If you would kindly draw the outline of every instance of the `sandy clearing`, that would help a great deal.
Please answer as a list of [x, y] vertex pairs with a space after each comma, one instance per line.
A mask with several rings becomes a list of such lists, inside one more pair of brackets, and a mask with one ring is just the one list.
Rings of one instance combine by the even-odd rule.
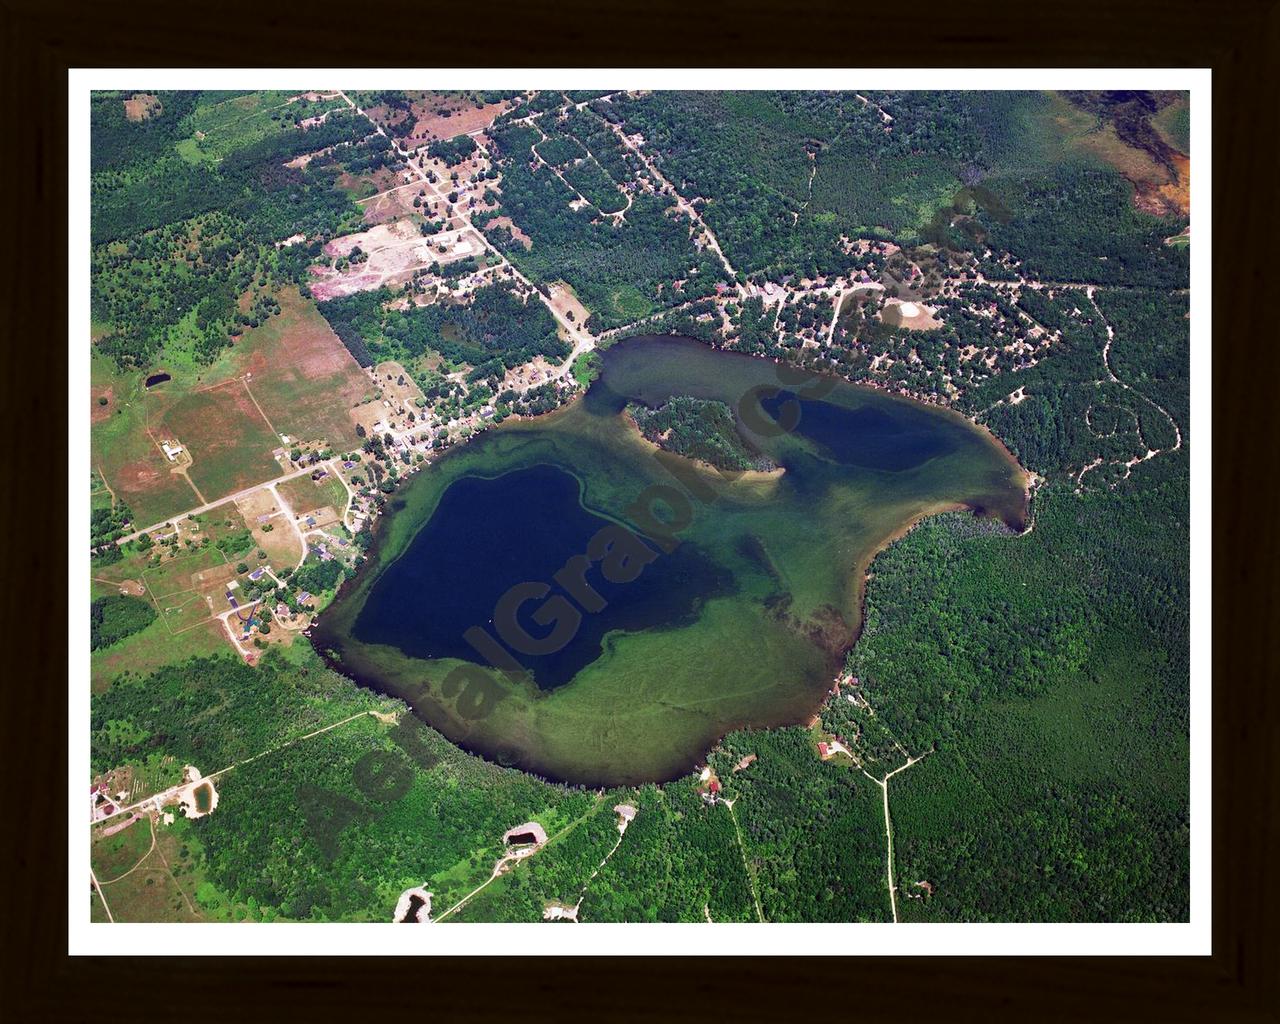
[[499, 227], [504, 228], [510, 232], [514, 238], [522, 244], [526, 250], [530, 250], [533, 244], [532, 239], [517, 225], [507, 216], [503, 215], [490, 220], [485, 229]]
[[127, 120], [137, 123], [160, 114], [163, 109], [162, 103], [156, 95], [145, 93], [135, 93], [130, 99], [122, 101]]

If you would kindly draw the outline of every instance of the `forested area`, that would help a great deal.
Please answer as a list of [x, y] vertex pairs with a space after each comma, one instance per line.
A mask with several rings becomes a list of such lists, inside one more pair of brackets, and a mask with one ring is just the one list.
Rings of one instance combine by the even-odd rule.
[[[1188, 296], [1147, 290], [1106, 289], [1095, 292], [1096, 307], [1081, 291], [1062, 291], [1052, 300], [1025, 289], [1020, 302], [1042, 323], [1061, 330], [1061, 336], [1036, 365], [1019, 371], [1014, 380], [1027, 397], [1017, 404], [1002, 403], [989, 409], [984, 420], [1025, 466], [1047, 476], [1075, 473], [1098, 457], [1107, 464], [1088, 474], [1094, 485], [1120, 472], [1128, 458], [1142, 457], [1150, 447], [1171, 448], [1178, 438], [1173, 426], [1148, 397], [1162, 405], [1186, 434], [1190, 394]], [[1007, 375], [967, 392], [959, 403], [962, 409], [978, 411], [1007, 396], [1012, 386]], [[1108, 321], [1116, 335], [1107, 360], [1121, 383], [1109, 381], [1102, 357]], [[1133, 468], [1141, 476], [1164, 471], [1159, 459]]]
[[747, 273], [776, 279], [790, 274], [812, 277], [847, 270], [849, 257], [838, 244], [840, 237], [916, 237], [939, 207], [947, 205], [964, 182], [979, 177], [995, 161], [983, 128], [985, 113], [981, 96], [953, 92], [847, 93], [702, 92], [674, 93], [660, 92], [633, 99], [619, 97], [595, 108], [642, 136], [682, 195], [705, 203], [702, 212], [734, 264]]
[[627, 409], [643, 435], [650, 441], [669, 451], [727, 470], [770, 470], [776, 467], [770, 459], [751, 450], [738, 432], [733, 411], [722, 402], [677, 395], [655, 409], [632, 405]]
[[747, 921], [755, 919], [750, 887], [728, 809], [721, 805], [709, 806], [696, 794], [696, 780], [686, 779], [661, 787], [645, 786], [634, 801], [639, 811], [619, 848], [587, 890], [580, 912], [581, 921], [650, 922], [705, 922], [707, 915], [714, 921]]
[[114, 541], [130, 532], [133, 516], [131, 510], [122, 502], [113, 502], [110, 506], [95, 508], [90, 512], [90, 545], [95, 548]]
[[1050, 172], [995, 179], [983, 183], [1012, 211], [1010, 217], [995, 216], [980, 207], [978, 219], [986, 230], [984, 245], [992, 249], [1007, 251], [1019, 259], [1027, 275], [1041, 280], [1173, 289], [1186, 287], [1189, 275], [1189, 249], [1164, 244], [1164, 238], [1179, 231], [1186, 224], [1154, 217], [1134, 208], [1132, 186], [1115, 171], [1061, 166]]
[[143, 629], [158, 617], [150, 602], [128, 595], [120, 594], [101, 597], [93, 600], [90, 607], [90, 644], [92, 651], [107, 647]]
[[[883, 921], [889, 918], [881, 792], [877, 786], [850, 765], [820, 761], [810, 732], [798, 728], [734, 733], [724, 739], [710, 761], [729, 799], [733, 799], [748, 862], [752, 865], [764, 918], [768, 921]], [[749, 753], [757, 757], [747, 768], [733, 770]]]
[[[179, 144], [189, 139], [202, 109], [199, 93], [161, 94], [162, 112], [138, 123], [126, 120], [118, 94], [95, 94], [91, 117], [94, 160], [91, 182], [91, 235], [94, 242], [91, 302], [94, 318], [110, 328], [97, 344], [122, 368], [146, 368], [162, 350], [200, 366], [211, 362], [232, 338], [274, 313], [272, 292], [287, 283], [306, 285], [308, 267], [324, 239], [359, 222], [362, 214], [335, 182], [342, 171], [333, 155], [302, 168], [285, 167], [285, 162], [300, 154], [337, 146], [336, 156], [356, 155], [354, 143], [368, 133], [368, 123], [346, 110], [332, 111], [322, 122], [301, 128], [297, 114], [252, 114], [272, 127], [264, 134], [246, 134], [245, 144], [215, 157], [204, 154], [185, 159]], [[314, 242], [282, 248], [275, 243], [300, 233]], [[239, 302], [250, 292], [247, 311]]]
[[437, 352], [451, 362], [472, 366], [471, 380], [499, 378], [508, 370], [542, 356], [554, 363], [563, 362], [572, 348], [559, 337], [556, 322], [541, 301], [522, 298], [510, 285], [498, 284], [476, 290], [468, 304], [435, 304], [399, 310], [383, 308], [390, 295], [384, 290], [357, 293], [320, 304], [319, 308], [362, 366], [391, 357], [409, 363], [429, 352]]
[[[868, 594], [864, 631], [848, 662], [878, 718], [912, 753], [938, 752], [893, 780], [894, 814], [899, 790], [908, 796], [897, 830], [897, 860], [902, 877], [926, 879], [939, 889], [927, 902], [911, 905], [925, 919], [1005, 920], [1052, 919], [1085, 920], [1184, 919], [1187, 911], [1187, 740], [1189, 724], [1189, 621], [1186, 463], [1182, 453], [1160, 457], [1173, 465], [1122, 486], [1074, 495], [1066, 484], [1049, 485], [1036, 498], [1034, 530], [1017, 538], [958, 514], [927, 521], [879, 558]], [[824, 712], [824, 725], [834, 730], [857, 731], [854, 705], [836, 702]]]
[[453, 139], [435, 141], [427, 147], [427, 154], [430, 158], [440, 160], [450, 166], [458, 164], [476, 152], [477, 146], [473, 139], [464, 134]]
[[[689, 236], [690, 223], [686, 218], [671, 215], [671, 199], [642, 193], [636, 195], [623, 223], [601, 220], [595, 209], [570, 209], [575, 196], [548, 168], [530, 169], [531, 149], [541, 138], [535, 129], [522, 125], [498, 123], [492, 130], [494, 156], [502, 177], [501, 215], [510, 217], [534, 242], [530, 251], [502, 231], [490, 234], [515, 266], [538, 282], [566, 281], [593, 314], [587, 325], [596, 331], [620, 326], [664, 307], [714, 293], [715, 282], [723, 280], [723, 271], [712, 255], [695, 251]], [[483, 229], [495, 215], [479, 215], [473, 221]]]

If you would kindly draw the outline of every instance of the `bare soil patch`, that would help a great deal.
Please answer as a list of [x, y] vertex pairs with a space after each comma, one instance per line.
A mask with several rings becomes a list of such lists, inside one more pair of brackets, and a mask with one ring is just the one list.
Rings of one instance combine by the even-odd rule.
[[143, 93], [136, 93], [129, 99], [123, 101], [125, 116], [131, 122], [140, 122], [160, 114], [163, 108], [162, 104], [158, 97], [153, 94]]
[[[479, 106], [462, 94], [445, 92], [419, 93], [412, 103], [409, 117], [414, 121], [405, 141], [406, 147], [417, 148], [431, 142], [487, 129], [495, 119], [510, 107], [506, 101]], [[401, 115], [397, 131], [403, 136], [403, 124], [409, 120]]]
[[526, 250], [530, 250], [533, 244], [532, 239], [506, 215], [494, 218], [488, 222], [487, 228], [494, 228], [499, 227], [507, 229], [515, 239], [521, 243]]
[[556, 281], [550, 285], [550, 297], [552, 306], [576, 324], [580, 325], [584, 323], [590, 315], [590, 311], [583, 305], [570, 285], [562, 281]]
[[447, 264], [469, 256], [478, 257], [484, 253], [484, 245], [473, 230], [448, 229], [435, 235], [423, 236], [416, 222], [409, 217], [373, 226], [365, 231], [335, 239], [325, 246], [325, 253], [334, 258], [348, 256], [358, 247], [368, 258], [341, 271], [327, 267], [312, 267], [311, 292], [321, 301], [383, 286], [407, 283], [416, 271], [427, 268], [433, 263]]
[[942, 326], [942, 322], [935, 318], [936, 309], [922, 303], [892, 299], [887, 299], [879, 315], [882, 321], [894, 326], [912, 330], [932, 330]]

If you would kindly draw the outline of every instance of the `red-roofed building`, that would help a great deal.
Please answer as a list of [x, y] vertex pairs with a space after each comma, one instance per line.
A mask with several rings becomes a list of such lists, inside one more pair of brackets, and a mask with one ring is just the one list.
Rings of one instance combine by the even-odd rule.
[[715, 779], [712, 779], [709, 784], [708, 788], [710, 793], [714, 794], [719, 792], [721, 787], [719, 781]]
[[818, 750], [821, 757], [826, 758], [828, 755], [828, 747], [827, 743], [823, 742], [818, 742]]

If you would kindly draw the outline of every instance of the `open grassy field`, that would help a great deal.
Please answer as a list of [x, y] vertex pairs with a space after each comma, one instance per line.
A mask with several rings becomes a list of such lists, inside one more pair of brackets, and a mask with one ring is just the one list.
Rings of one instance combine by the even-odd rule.
[[1151, 123], [1165, 140], [1173, 147], [1184, 153], [1190, 153], [1190, 104], [1188, 99], [1181, 98], [1168, 105], [1151, 118]]
[[192, 577], [196, 574], [215, 567], [227, 564], [227, 560], [219, 550], [211, 547], [169, 560], [156, 567], [143, 570], [142, 578], [152, 596], [158, 601], [170, 596], [193, 589], [194, 583]]
[[278, 90], [265, 90], [198, 105], [190, 116], [193, 136], [178, 143], [177, 150], [182, 158], [192, 164], [215, 163], [234, 151], [252, 145], [277, 132], [294, 130], [294, 113], [301, 113], [308, 118], [321, 115], [327, 110], [346, 107], [340, 97], [312, 102], [297, 100], [291, 103], [292, 93]]
[[155, 841], [152, 845], [153, 825], [144, 817], [122, 831], [106, 838], [95, 836], [91, 850], [91, 861], [114, 921], [183, 922], [209, 919], [194, 897], [201, 877], [190, 839], [182, 838], [190, 826], [184, 821], [169, 825], [154, 825]]
[[331, 475], [316, 483], [306, 476], [292, 479], [277, 486], [282, 496], [289, 503], [295, 513], [302, 513], [330, 505], [340, 516], [347, 505], [347, 492], [342, 483]]
[[[144, 525], [157, 521], [198, 503], [193, 489], [183, 476], [172, 472], [174, 465], [165, 456], [147, 428], [157, 412], [167, 400], [165, 395], [145, 392], [140, 375], [117, 373], [110, 361], [94, 352], [90, 362], [92, 403], [91, 444], [95, 469], [115, 496], [132, 510], [138, 523]], [[105, 407], [97, 402], [100, 397], [108, 398]]]
[[202, 624], [185, 630], [176, 638], [163, 618], [158, 618], [142, 630], [108, 647], [92, 652], [90, 660], [92, 693], [101, 693], [110, 687], [117, 677], [126, 672], [146, 674], [179, 658], [205, 656], [230, 650], [224, 629], [218, 621], [209, 618]]
[[246, 333], [237, 344], [230, 364], [232, 376], [247, 375], [253, 396], [275, 430], [303, 441], [324, 440], [336, 448], [353, 447], [358, 441], [348, 411], [372, 388], [363, 372], [312, 302], [303, 299], [296, 289], [291, 288], [279, 293], [281, 313]]
[[271, 453], [281, 442], [241, 382], [230, 383], [184, 396], [165, 412], [159, 429], [170, 438], [177, 438], [189, 451], [194, 461], [187, 473], [207, 502], [279, 475], [280, 470]]

